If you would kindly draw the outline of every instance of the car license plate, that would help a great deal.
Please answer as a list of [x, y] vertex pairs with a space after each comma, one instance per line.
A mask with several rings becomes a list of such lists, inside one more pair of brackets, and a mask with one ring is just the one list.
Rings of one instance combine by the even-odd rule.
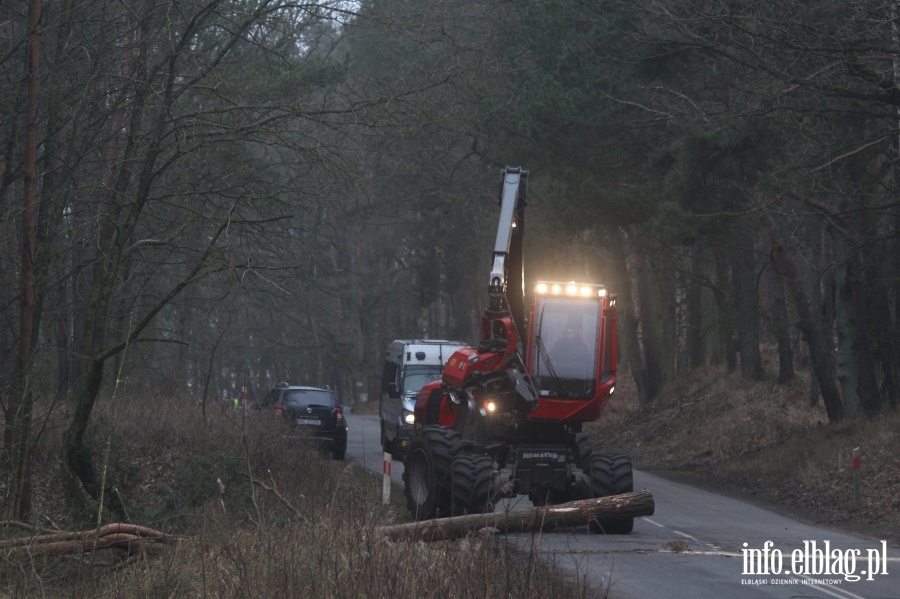
[[321, 420], [316, 418], [296, 418], [295, 423], [300, 425], [315, 426], [321, 426]]

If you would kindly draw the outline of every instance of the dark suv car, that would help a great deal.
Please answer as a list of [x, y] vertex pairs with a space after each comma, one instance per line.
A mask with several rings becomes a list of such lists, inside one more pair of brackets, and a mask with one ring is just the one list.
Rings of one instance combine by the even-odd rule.
[[314, 438], [324, 443], [331, 452], [334, 459], [343, 460], [346, 453], [348, 428], [342, 409], [333, 391], [326, 388], [281, 384], [270, 391], [265, 397], [261, 405], [262, 409], [274, 409], [277, 415], [287, 419], [294, 425], [305, 427]]

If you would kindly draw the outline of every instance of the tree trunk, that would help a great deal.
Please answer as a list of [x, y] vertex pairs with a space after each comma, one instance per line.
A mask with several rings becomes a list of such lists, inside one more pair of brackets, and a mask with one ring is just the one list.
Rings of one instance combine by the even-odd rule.
[[61, 401], [67, 397], [69, 392], [70, 372], [70, 348], [67, 287], [64, 281], [57, 286], [57, 304], [54, 321], [56, 332], [57, 381], [56, 400]]
[[595, 520], [601, 524], [623, 519], [653, 515], [655, 507], [653, 498], [649, 490], [645, 489], [637, 492], [570, 502], [559, 505], [481, 514], [476, 514], [379, 527], [378, 531], [390, 540], [421, 541], [437, 541], [461, 538], [484, 529], [491, 529], [503, 534], [549, 530], [585, 525]]
[[689, 347], [688, 342], [690, 335], [690, 312], [688, 302], [688, 290], [690, 286], [685, 266], [686, 260], [681, 256], [675, 258], [675, 292], [674, 296], [676, 331], [675, 337], [676, 339], [675, 348], [676, 346], [674, 376], [678, 377], [690, 371]]
[[769, 308], [771, 315], [771, 321], [772, 331], [777, 343], [779, 361], [778, 384], [784, 384], [794, 378], [794, 363], [789, 326], [789, 317], [784, 282], [774, 265], [769, 265], [766, 270], [766, 283]]
[[865, 251], [865, 275], [869, 286], [866, 293], [866, 302], [869, 308], [869, 322], [882, 372], [881, 385], [878, 391], [881, 401], [886, 400], [891, 407], [895, 408], [900, 398], [900, 357], [895, 339], [895, 333], [900, 315], [892, 316], [890, 303], [891, 291], [891, 284], [883, 274], [882, 268], [894, 258], [891, 254], [891, 242], [886, 242], [886, 247], [879, 251], [870, 248]]
[[704, 365], [705, 360], [703, 327], [705, 321], [704, 316], [702, 286], [698, 283], [696, 278], [702, 275], [702, 270], [701, 250], [693, 246], [690, 249], [690, 266], [693, 276], [688, 284], [687, 295], [688, 326], [687, 331], [687, 350], [690, 370], [699, 368]]
[[5, 519], [16, 520], [27, 517], [30, 511], [31, 489], [31, 473], [30, 462], [33, 397], [29, 380], [35, 324], [35, 263], [37, 251], [37, 141], [40, 50], [41, 34], [40, 28], [41, 12], [41, 0], [32, 0], [29, 4], [29, 27], [25, 68], [27, 87], [24, 175], [23, 249], [21, 267], [20, 321], [16, 370], [9, 405], [6, 413], [4, 437], [9, 473], [6, 501]]
[[620, 229], [619, 234], [622, 241], [620, 253], [620, 261], [628, 275], [629, 284], [623, 286], [619, 293], [619, 310], [618, 314], [619, 328], [619, 333], [623, 340], [622, 346], [626, 360], [631, 368], [631, 373], [635, 382], [639, 403], [648, 404], [655, 396], [652, 389], [652, 381], [644, 360], [639, 332], [639, 322], [635, 306], [635, 294], [631, 289], [636, 288], [639, 275], [636, 256], [632, 248], [630, 236], [624, 229]]
[[758, 295], [756, 283], [756, 269], [752, 236], [747, 233], [745, 223], [738, 223], [733, 232], [735, 243], [730, 252], [731, 268], [736, 310], [740, 317], [736, 320], [738, 337], [737, 341], [740, 357], [740, 366], [742, 378], [746, 380], [759, 380], [762, 375], [761, 358], [759, 346], [759, 316]]
[[662, 268], [656, 268], [645, 250], [639, 247], [640, 241], [635, 247], [636, 265], [636, 295], [635, 302], [639, 327], [640, 346], [647, 377], [647, 397], [650, 402], [657, 397], [666, 383], [671, 379], [674, 373], [674, 343], [669, 342], [667, 326], [674, 332], [674, 319], [664, 316], [664, 302], [671, 304], [671, 293], [665, 301], [663, 289], [668, 287], [669, 279]]
[[[147, 89], [137, 86], [133, 97], [128, 97], [131, 112], [126, 147], [121, 152], [120, 143], [127, 115], [125, 93], [121, 94], [111, 125], [111, 142], [106, 155], [106, 170], [103, 181], [107, 200], [101, 203], [97, 258], [93, 265], [88, 299], [83, 320], [84, 327], [77, 351], [76, 379], [73, 395], [74, 404], [72, 418], [63, 438], [61, 453], [61, 475], [65, 497], [76, 518], [85, 519], [92, 517], [93, 497], [98, 491], [90, 455], [83, 441], [93, 407], [101, 388], [105, 357], [103, 353], [108, 324], [109, 308], [126, 243], [145, 203], [152, 179], [154, 163], [160, 149], [153, 144], [145, 151], [134, 199], [124, 220], [119, 222], [123, 207], [119, 198], [128, 197], [128, 191], [132, 184], [133, 169], [139, 150]], [[122, 72], [126, 78], [134, 72], [132, 42], [135, 29], [130, 28]], [[162, 120], [156, 126], [161, 129]]]
[[[868, 300], [871, 283], [866, 276], [868, 260], [872, 258], [863, 248], [860, 241], [856, 243], [851, 258], [852, 269], [848, 273], [848, 283], [852, 290], [852, 304], [855, 332], [853, 350], [858, 375], [857, 384], [857, 392], [863, 412], [869, 418], [876, 416], [881, 409], [881, 400], [878, 388], [875, 361], [873, 353], [875, 347], [872, 334], [874, 327], [870, 317], [871, 313]], [[863, 238], [861, 223], [854, 218], [851, 227], [855, 241]]]
[[837, 380], [840, 386], [845, 409], [848, 415], [853, 416], [860, 412], [860, 399], [858, 393], [859, 372], [855, 358], [856, 335], [853, 303], [854, 303], [851, 274], [855, 266], [852, 262], [850, 245], [842, 232], [835, 232], [835, 255], [845, 257], [836, 267], [835, 322], [837, 333], [837, 348], [835, 356]]
[[880, 410], [880, 394], [878, 390], [871, 332], [870, 318], [867, 300], [869, 283], [866, 279], [866, 259], [862, 248], [863, 228], [857, 216], [843, 219], [845, 230], [836, 233], [836, 243], [842, 244], [835, 254], [845, 257], [838, 270], [839, 279], [837, 311], [839, 339], [837, 372], [844, 396], [845, 407], [851, 416], [861, 411], [868, 417], [874, 417]]
[[[733, 371], [737, 366], [736, 348], [734, 342], [734, 303], [729, 299], [731, 295], [723, 292], [718, 297], [722, 297], [719, 307], [719, 316], [718, 320], [719, 340], [724, 361], [728, 371]], [[726, 290], [730, 288], [730, 271], [725, 257], [722, 252], [716, 252], [716, 287], [721, 290]], [[721, 363], [721, 358], [719, 354], [715, 354], [714, 363]]]
[[[826, 306], [823, 291], [824, 282], [820, 284], [820, 270], [824, 262], [822, 257], [825, 235], [821, 226], [817, 226], [813, 233], [813, 241], [811, 245], [811, 261], [812, 267], [811, 285], [809, 285], [809, 295], [812, 314], [821, 314], [821, 324], [824, 338], [829, 338], [830, 325], [826, 319]], [[809, 407], [813, 408], [818, 405], [820, 394], [817, 378], [813, 375], [809, 377], [808, 396]], [[831, 303], [831, 299], [829, 295], [827, 302]], [[787, 286], [786, 280], [783, 285]], [[826, 272], [830, 273], [830, 269]]]
[[799, 279], [795, 265], [781, 243], [777, 229], [768, 212], [764, 208], [761, 213], [761, 220], [770, 238], [774, 263], [785, 280], [799, 319], [798, 325], [808, 346], [813, 370], [817, 379], [830, 423], [838, 422], [844, 418], [844, 408], [837, 383], [830, 345], [822, 336], [818, 320], [812, 313], [807, 295]]

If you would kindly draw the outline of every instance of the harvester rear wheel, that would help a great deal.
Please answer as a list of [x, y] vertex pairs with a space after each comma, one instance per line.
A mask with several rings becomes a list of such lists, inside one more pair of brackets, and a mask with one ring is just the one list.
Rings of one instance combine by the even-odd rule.
[[425, 426], [415, 432], [405, 453], [403, 478], [407, 507], [416, 520], [424, 520], [449, 515], [451, 499], [451, 471], [453, 460], [461, 447], [461, 437], [455, 430], [441, 426]]

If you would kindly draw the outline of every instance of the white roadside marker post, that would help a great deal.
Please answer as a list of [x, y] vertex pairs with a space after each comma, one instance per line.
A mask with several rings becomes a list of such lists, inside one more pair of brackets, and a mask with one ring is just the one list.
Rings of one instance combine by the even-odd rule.
[[385, 452], [383, 460], [383, 478], [382, 497], [383, 505], [387, 505], [390, 503], [391, 483], [391, 474], [392, 454]]
[[852, 460], [851, 465], [853, 476], [853, 484], [854, 502], [857, 509], [861, 509], [861, 494], [860, 490], [861, 468], [861, 451], [860, 447], [857, 447], [852, 450]]

